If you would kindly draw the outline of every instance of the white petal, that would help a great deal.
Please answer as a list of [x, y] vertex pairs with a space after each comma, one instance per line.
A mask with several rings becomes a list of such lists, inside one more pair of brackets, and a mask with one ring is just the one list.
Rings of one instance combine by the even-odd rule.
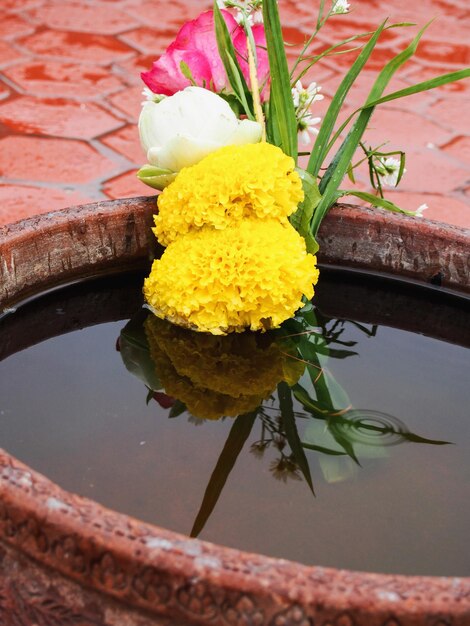
[[164, 147], [156, 149], [149, 150], [148, 159], [150, 164], [178, 172], [184, 167], [188, 167], [198, 162], [206, 156], [222, 146], [219, 142], [201, 139], [183, 135], [177, 135], [170, 140]]
[[261, 140], [262, 130], [262, 126], [258, 122], [247, 120], [238, 121], [237, 125], [230, 139], [230, 143], [236, 145], [241, 145], [249, 143], [257, 143]]

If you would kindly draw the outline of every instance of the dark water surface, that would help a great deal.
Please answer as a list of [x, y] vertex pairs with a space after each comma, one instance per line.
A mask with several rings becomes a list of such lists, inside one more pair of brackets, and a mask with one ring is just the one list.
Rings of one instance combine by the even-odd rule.
[[[373, 412], [428, 440], [453, 442], [449, 446], [393, 440], [393, 435], [382, 434], [384, 446], [369, 445], [374, 431], [359, 429], [352, 437], [358, 464], [349, 456], [306, 451], [316, 496], [312, 495], [301, 473], [280, 464], [284, 443], [252, 447], [266, 432], [266, 422], [257, 420], [199, 537], [217, 543], [310, 564], [390, 573], [470, 576], [470, 450], [468, 321], [464, 302], [393, 284], [324, 272], [317, 300], [326, 317], [352, 320], [341, 323], [343, 348], [358, 354], [328, 360], [329, 370], [348, 395], [354, 407]], [[138, 309], [140, 277], [96, 282], [44, 296], [0, 320], [0, 446], [66, 489], [94, 499], [108, 507], [189, 535], [203, 500], [204, 493], [234, 422], [232, 418], [215, 421], [189, 421], [188, 412], [171, 419], [163, 395], [149, 401], [144, 383], [126, 371], [115, 343], [128, 318]], [[321, 420], [310, 418], [299, 403], [294, 404], [300, 438], [329, 450], [341, 450]], [[274, 422], [279, 411], [277, 397], [266, 403], [266, 413]], [[417, 328], [423, 326], [427, 336], [393, 328], [385, 324]]]

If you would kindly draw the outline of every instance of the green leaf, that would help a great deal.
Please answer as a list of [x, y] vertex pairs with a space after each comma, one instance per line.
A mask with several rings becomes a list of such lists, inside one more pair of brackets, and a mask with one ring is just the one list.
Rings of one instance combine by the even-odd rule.
[[306, 442], [302, 442], [302, 446], [307, 449], [313, 450], [327, 455], [336, 456], [349, 456], [344, 452], [340, 451], [331, 449], [325, 447], [307, 443]]
[[292, 387], [292, 391], [295, 397], [302, 405], [305, 410], [311, 413], [315, 417], [321, 419], [326, 419], [330, 414], [332, 410], [330, 404], [326, 404], [317, 400], [312, 398], [308, 392], [298, 383]]
[[[312, 55], [304, 56], [303, 54], [308, 46], [313, 40], [313, 36], [307, 40], [307, 43], [304, 47], [303, 51], [294, 64], [294, 66], [291, 72], [291, 79], [293, 85], [306, 74], [312, 66], [324, 57], [331, 56], [340, 55], [354, 51], [361, 48], [363, 46], [357, 46], [351, 49], [334, 52], [337, 49], [354, 41], [373, 35], [375, 31], [367, 31], [347, 38], [332, 45], [316, 55]], [[405, 27], [414, 26], [417, 24], [405, 22], [389, 24], [383, 29], [384, 31], [400, 27]], [[301, 61], [305, 62], [309, 61], [299, 74], [294, 78], [294, 72]]]
[[180, 69], [184, 77], [188, 79], [194, 87], [197, 85], [195, 80], [189, 67], [184, 61], [180, 61]]
[[311, 234], [310, 229], [310, 223], [315, 209], [319, 204], [321, 197], [316, 180], [306, 171], [300, 168], [296, 168], [302, 181], [302, 185], [304, 193], [304, 200], [300, 203], [296, 212], [290, 216], [289, 220], [294, 227], [305, 240], [308, 253], [314, 254], [318, 251], [319, 247], [315, 239]]
[[146, 398], [146, 405], [148, 406], [151, 401], [153, 398], [154, 392], [155, 391], [150, 388], [146, 388], [148, 389], [148, 392]]
[[252, 95], [244, 77], [237, 59], [237, 54], [231, 36], [229, 32], [222, 13], [216, 1], [214, 1], [213, 11], [216, 37], [219, 55], [224, 66], [227, 77], [232, 89], [244, 108], [246, 114], [250, 120], [254, 120]]
[[287, 383], [281, 382], [278, 386], [278, 392], [280, 408], [285, 434], [295, 460], [303, 474], [313, 494], [315, 495], [313, 484], [307, 459], [297, 429], [293, 408], [291, 389]]
[[256, 120], [256, 116], [251, 113], [251, 108], [248, 103], [248, 99], [245, 92], [243, 84], [244, 79], [242, 74], [239, 71], [236, 63], [233, 58], [229, 56], [228, 59], [228, 64], [231, 68], [233, 77], [233, 87], [235, 94], [238, 98], [244, 110], [247, 111], [247, 117], [252, 120]]
[[324, 368], [323, 373], [324, 381], [327, 388], [332, 406], [335, 407], [337, 412], [341, 412], [351, 407], [350, 399], [346, 391], [338, 382], [329, 370], [328, 368]]
[[316, 29], [317, 31], [321, 28], [324, 15], [324, 12], [325, 0], [320, 0], [320, 4], [318, 12]]
[[181, 401], [177, 399], [176, 398], [175, 402], [171, 408], [169, 414], [168, 418], [175, 418], [179, 416], [187, 410], [187, 408], [185, 404]]
[[436, 77], [401, 90], [394, 92], [375, 100], [369, 101], [362, 107], [353, 112], [341, 125], [337, 130], [330, 141], [328, 147], [328, 151], [357, 113], [370, 107], [374, 107], [381, 104], [429, 90], [457, 81], [470, 77], [470, 68], [466, 68], [458, 71], [442, 75]]
[[345, 99], [352, 86], [360, 72], [369, 58], [386, 24], [385, 20], [374, 33], [370, 40], [365, 46], [342, 81], [335, 94], [322, 123], [313, 148], [307, 169], [315, 178], [318, 176], [320, 169], [327, 154], [329, 140], [338, 116], [340, 112]]
[[137, 176], [142, 182], [151, 187], [158, 190], [162, 190], [172, 182], [173, 182], [176, 177], [177, 173], [170, 170], [161, 168], [147, 164], [146, 164], [137, 171]]
[[155, 364], [151, 357], [145, 332], [143, 325], [143, 321], [148, 313], [147, 311], [142, 311], [125, 326], [121, 332], [119, 341], [120, 351], [120, 355], [125, 366], [128, 371], [143, 382], [150, 390], [157, 391], [163, 388], [156, 371]]
[[406, 432], [406, 433], [401, 432], [400, 435], [406, 440], [414, 443], [434, 445], [456, 445], [452, 442], [440, 440], [433, 440], [421, 437], [413, 433]]
[[358, 352], [347, 350], [343, 350], [333, 349], [328, 346], [323, 347], [321, 346], [317, 346], [317, 350], [318, 354], [321, 354], [332, 358], [343, 359], [347, 358], [351, 356], [357, 356]]
[[228, 93], [222, 92], [217, 94], [228, 103], [232, 110], [235, 114], [238, 119], [244, 114], [244, 109], [239, 100], [233, 93]]
[[329, 431], [335, 440], [345, 451], [348, 456], [355, 461], [356, 464], [360, 466], [361, 465], [358, 459], [354, 449], [353, 444], [345, 435], [341, 427], [344, 422], [343, 418], [338, 418], [332, 417], [327, 422], [327, 426]]
[[206, 488], [201, 506], [197, 515], [190, 534], [191, 537], [196, 537], [200, 534], [217, 503], [226, 482], [246, 441], [250, 434], [257, 416], [257, 411], [237, 417], [231, 429], [228, 437]]
[[445, 74], [414, 85], [398, 91], [393, 92], [385, 96], [367, 103], [363, 108], [374, 106], [419, 93], [426, 91], [454, 82], [470, 77], [470, 68], [465, 69]]
[[365, 106], [329, 166], [320, 183], [320, 190], [322, 198], [314, 214], [311, 224], [312, 235], [316, 236], [323, 217], [338, 198], [338, 188], [347, 171], [357, 147], [368, 124], [375, 107], [368, 104], [379, 98], [395, 73], [415, 52], [421, 38], [429, 23], [419, 31], [419, 32], [407, 48], [397, 55], [382, 69], [371, 90]]
[[360, 191], [352, 190], [341, 190], [338, 195], [338, 197], [347, 195], [351, 195], [370, 203], [373, 206], [379, 207], [385, 209], [389, 211], [413, 216], [414, 212], [407, 211], [402, 209], [398, 206], [392, 202], [384, 198], [379, 197], [374, 195], [370, 193]]
[[263, 0], [263, 15], [266, 37], [271, 80], [269, 113], [270, 119], [267, 130], [271, 130], [270, 141], [281, 148], [285, 154], [293, 157], [296, 163], [298, 150], [297, 133], [297, 121], [291, 91], [290, 76], [285, 51], [281, 26], [277, 4], [277, 0]]

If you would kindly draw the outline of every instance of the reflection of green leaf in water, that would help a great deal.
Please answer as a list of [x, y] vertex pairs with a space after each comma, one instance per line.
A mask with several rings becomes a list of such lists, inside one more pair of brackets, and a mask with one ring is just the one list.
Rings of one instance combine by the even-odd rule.
[[434, 445], [454, 445], [454, 442], [445, 441], [441, 440], [433, 440], [421, 437], [415, 434], [411, 433], [402, 433], [402, 438], [410, 442], [415, 443]]
[[292, 395], [291, 389], [284, 381], [278, 385], [278, 392], [281, 415], [286, 437], [290, 447], [293, 456], [313, 494], [315, 495], [308, 462], [297, 429], [296, 422], [293, 410]]
[[[451, 442], [425, 438], [410, 432], [404, 423], [395, 417], [378, 411], [351, 409], [337, 416], [323, 415], [317, 411], [314, 415], [315, 419], [309, 423], [304, 436], [304, 445], [312, 446], [312, 444], [339, 451], [344, 449], [350, 457], [354, 458], [350, 453], [352, 448], [357, 458], [382, 458], [390, 455], [386, 448], [406, 442], [410, 442], [431, 445], [445, 445]], [[336, 442], [338, 448], [334, 447]]]
[[190, 534], [191, 537], [197, 537], [203, 529], [208, 519], [216, 505], [222, 491], [229, 476], [244, 445], [250, 434], [257, 417], [257, 410], [251, 413], [237, 417], [234, 422], [205, 491], [203, 500]]
[[326, 351], [325, 354], [327, 354], [332, 358], [339, 359], [343, 359], [347, 358], [351, 356], [357, 356], [359, 352], [347, 350], [341, 350], [329, 348], [327, 353]]
[[[207, 381], [212, 389], [215, 383], [233, 387], [235, 377], [241, 390], [248, 377], [252, 386], [264, 371], [270, 372], [277, 358], [282, 365], [268, 379], [284, 381], [278, 384], [279, 409], [272, 403], [269, 407], [265, 404], [252, 411], [252, 405], [237, 411], [244, 413], [236, 419], [208, 484], [191, 533], [195, 537], [201, 532], [214, 508], [258, 415], [272, 438], [280, 438], [291, 450], [290, 456], [282, 453], [283, 463], [291, 462], [299, 477], [301, 472], [313, 494], [314, 490], [306, 449], [320, 453], [319, 463], [326, 482], [338, 482], [354, 476], [362, 459], [388, 457], [387, 447], [402, 442], [443, 445], [449, 442], [424, 438], [411, 432], [399, 419], [374, 411], [352, 409], [348, 395], [325, 365], [328, 359], [343, 359], [357, 354], [351, 349], [357, 342], [342, 337], [349, 323], [369, 336], [376, 336], [376, 327], [367, 327], [354, 322], [326, 318], [308, 303], [300, 313], [290, 320], [266, 342], [267, 336], [248, 334], [244, 337], [223, 339], [228, 348], [221, 351], [220, 338], [199, 336], [153, 319], [154, 325], [166, 324], [157, 339], [172, 348], [171, 354], [179, 368], [185, 368], [182, 374], [196, 375], [196, 383], [186, 377], [190, 386]], [[145, 382], [149, 391], [148, 400], [161, 386], [143, 324], [148, 312], [142, 312], [122, 329], [120, 340], [121, 354], [127, 369]], [[176, 399], [168, 415], [173, 419], [189, 409], [181, 399]], [[301, 440], [298, 429], [297, 418], [310, 418]], [[306, 412], [294, 412], [293, 395]], [[259, 402], [274, 382], [264, 385]], [[202, 389], [203, 396], [207, 399], [208, 390]], [[275, 411], [276, 417], [269, 417], [269, 411]], [[270, 443], [262, 441], [265, 447]]]
[[332, 408], [330, 403], [324, 402], [314, 399], [304, 387], [298, 383], [291, 388], [297, 400], [301, 403], [305, 410], [313, 416], [324, 420], [330, 414], [339, 412], [336, 409]]
[[386, 414], [382, 412], [365, 409], [351, 409], [336, 418], [336, 427], [346, 434], [349, 432], [351, 440], [363, 446], [374, 447], [387, 447], [400, 444], [405, 441], [430, 445], [443, 445], [450, 444], [451, 442], [439, 440], [434, 440], [422, 437], [409, 431], [407, 426], [400, 420], [394, 416]]
[[354, 460], [357, 465], [360, 465], [359, 461], [356, 455], [352, 442], [344, 435], [342, 430], [338, 426], [338, 422], [336, 417], [328, 418], [327, 425], [329, 431], [337, 443], [343, 448], [350, 458]]
[[187, 410], [186, 405], [182, 402], [176, 398], [175, 402], [171, 408], [169, 414], [169, 418], [175, 418], [179, 416]]
[[162, 389], [161, 383], [156, 373], [155, 364], [150, 355], [147, 338], [144, 329], [143, 322], [149, 313], [143, 309], [139, 314], [130, 320], [126, 325], [121, 332], [119, 341], [121, 357], [126, 368], [129, 372], [144, 382], [146, 386], [154, 391]]
[[345, 452], [325, 447], [318, 445], [312, 444], [302, 441], [303, 448], [319, 452], [326, 455], [335, 456], [347, 456]]

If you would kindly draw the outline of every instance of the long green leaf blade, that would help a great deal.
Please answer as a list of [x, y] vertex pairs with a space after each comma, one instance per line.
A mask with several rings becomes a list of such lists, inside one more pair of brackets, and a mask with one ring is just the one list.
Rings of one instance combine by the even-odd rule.
[[229, 476], [244, 445], [250, 434], [257, 416], [257, 411], [237, 417], [231, 429], [228, 437], [210, 479], [205, 491], [202, 503], [192, 528], [190, 535], [192, 537], [197, 537], [203, 529], [208, 519], [216, 505], [225, 484]]
[[366, 108], [389, 102], [394, 100], [437, 88], [444, 85], [470, 77], [470, 68], [465, 69], [438, 76], [434, 78], [386, 95], [376, 100], [371, 101], [353, 112], [341, 125], [335, 132], [328, 144], [327, 153], [335, 142], [357, 113]]
[[293, 408], [291, 388], [285, 381], [278, 384], [278, 392], [281, 414], [285, 433], [294, 458], [313, 494], [315, 495], [313, 484], [307, 459], [297, 430]]
[[328, 168], [320, 184], [320, 190], [322, 197], [313, 217], [311, 225], [312, 235], [316, 237], [321, 221], [328, 210], [338, 197], [338, 188], [347, 171], [356, 149], [362, 137], [375, 107], [368, 104], [379, 98], [395, 73], [415, 52], [421, 38], [429, 24], [426, 24], [419, 32], [408, 47], [391, 60], [381, 71], [372, 88], [364, 108], [360, 114]]
[[343, 448], [348, 456], [358, 465], [361, 465], [358, 459], [354, 449], [353, 442], [348, 439], [344, 434], [340, 426], [343, 420], [340, 418], [330, 418], [327, 423], [328, 430], [335, 440], [337, 444]]
[[454, 82], [470, 77], [470, 68], [466, 68], [461, 70], [441, 75], [414, 85], [389, 94], [383, 97], [368, 103], [365, 107], [375, 106], [398, 99], [426, 91]]
[[[332, 45], [316, 55], [305, 55], [301, 53], [294, 65], [293, 69], [291, 71], [291, 81], [293, 85], [304, 76], [313, 65], [326, 56], [331, 56], [346, 54], [362, 47], [339, 51], [335, 53], [334, 50], [359, 39], [372, 36], [375, 31], [368, 31], [347, 38]], [[384, 31], [400, 27], [405, 27], [414, 26], [417, 24], [406, 22], [399, 23], [394, 23], [389, 25], [384, 28]], [[297, 74], [294, 78], [295, 70], [301, 62], [306, 62], [307, 64], [298, 75]], [[311, 42], [312, 42], [314, 37], [310, 37], [304, 49], [303, 53]]]
[[389, 211], [403, 214], [412, 216], [416, 213], [402, 209], [400, 207], [389, 200], [379, 197], [367, 192], [363, 192], [355, 190], [343, 190], [338, 194], [338, 198], [345, 195], [351, 195], [370, 203], [373, 206], [382, 208]]
[[318, 244], [311, 234], [310, 229], [310, 223], [315, 209], [318, 205], [321, 198], [316, 180], [307, 172], [300, 168], [295, 168], [302, 181], [302, 185], [304, 193], [304, 200], [299, 204], [298, 208], [288, 219], [294, 227], [305, 240], [307, 251], [312, 254], [315, 254], [319, 248]]
[[298, 149], [297, 134], [297, 123], [294, 105], [291, 93], [290, 76], [286, 56], [277, 4], [277, 0], [263, 0], [263, 12], [271, 80], [270, 95], [270, 126], [268, 130], [272, 129], [271, 141], [278, 139], [274, 142], [287, 154], [297, 162]]
[[338, 88], [325, 116], [318, 134], [306, 169], [316, 178], [320, 170], [322, 164], [327, 154], [327, 149], [330, 137], [344, 101], [347, 95], [360, 72], [369, 58], [386, 24], [385, 20], [374, 33], [370, 40], [364, 47]]
[[215, 31], [219, 55], [223, 63], [228, 80], [234, 93], [245, 108], [245, 112], [249, 119], [253, 120], [255, 119], [252, 108], [252, 96], [238, 62], [236, 51], [222, 13], [216, 1], [214, 1], [214, 8], [213, 6]]

